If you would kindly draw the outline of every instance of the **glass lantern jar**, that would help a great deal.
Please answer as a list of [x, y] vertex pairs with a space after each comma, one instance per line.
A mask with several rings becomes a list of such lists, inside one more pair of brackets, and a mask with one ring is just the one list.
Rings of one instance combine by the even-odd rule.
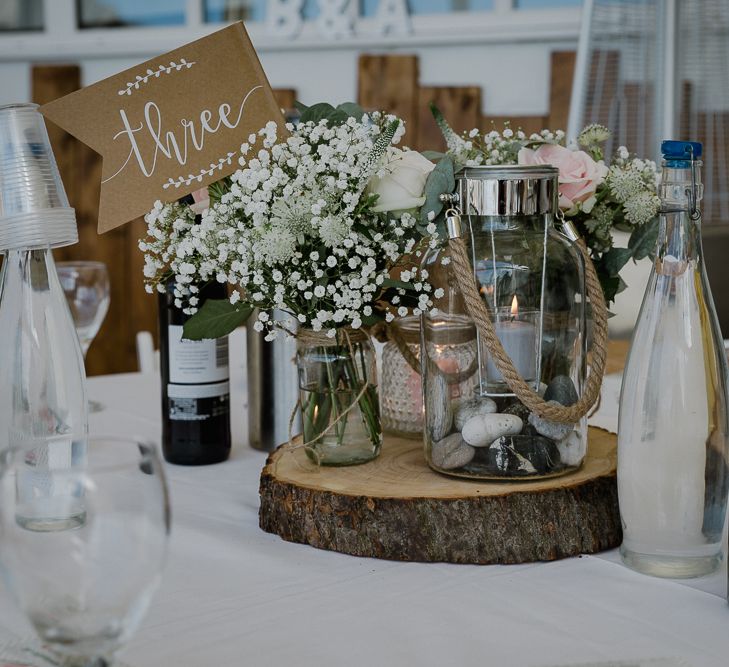
[[420, 370], [420, 317], [406, 317], [396, 321], [397, 334], [417, 362], [417, 367], [413, 367], [403, 355], [397, 343], [391, 339], [386, 342], [382, 350], [381, 406], [383, 431], [397, 436], [409, 438], [421, 438], [423, 429], [423, 409]]
[[[395, 341], [391, 340], [384, 347], [382, 357], [382, 408], [383, 428], [388, 432], [402, 437], [421, 438], [423, 433], [423, 422], [424, 410], [421, 379], [422, 368], [420, 362], [421, 323], [419, 317], [407, 317], [396, 322], [395, 333], [413, 354], [419, 365], [415, 368], [406, 360]], [[454, 400], [472, 394], [477, 358], [475, 328], [472, 322], [464, 320], [453, 322], [431, 333], [428, 359], [431, 364], [431, 371], [437, 374], [444, 389]]]
[[[548, 166], [491, 166], [464, 169], [457, 177], [456, 191], [450, 198], [461, 211], [462, 232], [479, 295], [486, 304], [494, 332], [519, 375], [548, 405], [571, 406], [577, 402], [586, 378], [587, 297], [585, 283], [585, 260], [575, 243], [555, 228], [554, 220], [558, 210], [558, 170]], [[422, 354], [428, 353], [422, 382], [425, 401], [425, 451], [428, 464], [437, 471], [457, 476], [484, 479], [529, 479], [562, 475], [580, 467], [587, 449], [587, 424], [584, 416], [571, 423], [553, 421], [528, 408], [514, 393], [504, 378], [483, 336], [476, 328], [473, 344], [477, 358], [472, 377], [463, 385], [470, 389], [459, 397], [444, 389], [440, 372], [432, 372], [439, 363], [434, 351], [444, 343], [443, 332], [457, 331], [457, 326], [474, 326], [463, 299], [463, 286], [456, 275], [449, 246], [431, 251], [424, 259], [424, 268], [445, 292], [433, 311], [423, 315]]]

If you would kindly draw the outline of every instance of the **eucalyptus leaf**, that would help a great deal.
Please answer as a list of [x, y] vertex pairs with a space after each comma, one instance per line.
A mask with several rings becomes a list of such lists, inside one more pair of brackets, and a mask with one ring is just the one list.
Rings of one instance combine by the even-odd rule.
[[349, 117], [355, 118], [358, 121], [360, 121], [364, 115], [364, 109], [356, 103], [348, 102], [341, 104], [337, 106], [337, 111], [341, 111], [345, 113]]
[[651, 255], [654, 251], [657, 240], [659, 229], [659, 225], [658, 218], [655, 218], [650, 221], [636, 228], [631, 235], [627, 246], [632, 250], [633, 258], [637, 261]]
[[235, 329], [245, 323], [253, 310], [252, 305], [245, 303], [231, 304], [228, 299], [208, 299], [198, 311], [189, 319], [185, 323], [183, 329], [183, 339], [196, 340], [220, 338], [229, 334]]
[[427, 179], [424, 192], [426, 200], [420, 211], [420, 221], [422, 225], [427, 225], [430, 221], [427, 216], [432, 212], [437, 218], [445, 206], [440, 200], [440, 195], [453, 192], [455, 185], [454, 166], [451, 157], [445, 157], [438, 162], [435, 167], [430, 173]]
[[410, 283], [406, 283], [406, 282], [389, 278], [383, 279], [382, 286], [384, 288], [395, 288], [410, 291], [414, 290], [414, 286]]
[[616, 295], [620, 288], [621, 281], [619, 276], [608, 276], [600, 275], [600, 281], [606, 302], [609, 304], [614, 300]]
[[297, 110], [301, 115], [305, 112], [310, 108], [299, 101], [297, 99], [294, 103], [294, 105]]
[[427, 159], [434, 162], [437, 162], [445, 157], [446, 153], [438, 151], [425, 150], [420, 153]]
[[323, 119], [329, 119], [329, 117], [333, 115], [336, 110], [331, 104], [325, 103], [318, 103], [301, 111], [301, 115], [300, 122], [312, 122], [317, 123]]
[[603, 265], [610, 275], [616, 276], [625, 265], [629, 261], [633, 255], [633, 251], [629, 248], [613, 247], [603, 255], [602, 260]]

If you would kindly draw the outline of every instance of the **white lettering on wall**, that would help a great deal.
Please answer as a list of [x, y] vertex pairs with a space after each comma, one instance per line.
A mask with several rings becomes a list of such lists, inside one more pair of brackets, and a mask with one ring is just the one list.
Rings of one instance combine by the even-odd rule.
[[316, 24], [321, 34], [326, 37], [332, 39], [338, 39], [351, 36], [353, 33], [353, 28], [357, 13], [357, 0], [318, 0], [318, 4], [320, 11], [319, 15], [316, 20]]
[[266, 31], [273, 36], [290, 38], [295, 37], [299, 34], [303, 26], [303, 17], [302, 13], [304, 5], [304, 0], [268, 0], [266, 7]]
[[[326, 39], [339, 39], [351, 36], [358, 32], [356, 28], [357, 20], [360, 16], [358, 0], [316, 0], [315, 3], [319, 10], [318, 17], [311, 22], [316, 24], [318, 30]], [[266, 32], [273, 37], [288, 38], [295, 38], [300, 35], [304, 26], [304, 0], [268, 0], [266, 8]], [[376, 33], [382, 35], [400, 35], [412, 33], [412, 24], [407, 0], [380, 0], [373, 21]]]
[[377, 32], [382, 35], [389, 34], [399, 35], [413, 32], [407, 5], [407, 0], [380, 0], [377, 11], [374, 18]]

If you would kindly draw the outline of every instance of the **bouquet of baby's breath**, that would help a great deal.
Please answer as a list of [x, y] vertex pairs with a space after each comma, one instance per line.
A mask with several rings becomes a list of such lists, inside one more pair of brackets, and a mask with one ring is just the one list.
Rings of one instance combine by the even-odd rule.
[[188, 324], [185, 333], [192, 338], [223, 336], [244, 320], [252, 308], [258, 309], [256, 327], [272, 339], [280, 328], [290, 329], [294, 319], [298, 325], [334, 336], [336, 329], [346, 326], [357, 329], [407, 313], [409, 306], [415, 314], [431, 306], [431, 288], [424, 272], [412, 267], [397, 273], [393, 272], [404, 255], [419, 252], [425, 237], [417, 224], [427, 176], [435, 165], [418, 153], [395, 148], [405, 131], [402, 120], [380, 113], [365, 114], [355, 105], [332, 106], [323, 103], [303, 110], [299, 124], [287, 126], [288, 136], [281, 136], [273, 121], [242, 145], [239, 171], [210, 189], [210, 204], [197, 221], [194, 209], [184, 204], [157, 204], [147, 216], [148, 237], [139, 244], [145, 254], [147, 289], [162, 289], [169, 279], [174, 278], [176, 303], [190, 314], [198, 311], [198, 285], [214, 280], [234, 287], [228, 303], [207, 303]]
[[[426, 272], [403, 260], [404, 255], [418, 256], [437, 241], [435, 224], [420, 224], [421, 208], [437, 194], [425, 192], [426, 180], [436, 166], [419, 153], [395, 147], [405, 132], [403, 121], [383, 113], [366, 114], [356, 105], [300, 107], [301, 117], [297, 125], [288, 124], [284, 135], [272, 121], [241, 145], [240, 170], [208, 189], [209, 203], [156, 205], [147, 216], [148, 237], [139, 244], [146, 258], [145, 271], [148, 291], [161, 290], [173, 279], [176, 305], [192, 316], [185, 325], [184, 336], [191, 339], [221, 337], [240, 325], [255, 310], [254, 328], [271, 340], [282, 330], [299, 329], [299, 363], [323, 364], [323, 369], [301, 371], [314, 382], [302, 399], [305, 441], [342, 445], [364, 426], [373, 447], [378, 450], [381, 439], [375, 379], [367, 361], [368, 326], [432, 308], [432, 297], [440, 298], [442, 290], [432, 289]], [[212, 280], [230, 285], [228, 300], [199, 302], [199, 287]], [[301, 350], [302, 340], [313, 346], [313, 354]], [[353, 417], [352, 406], [358, 406], [359, 417]]]
[[[453, 162], [454, 170], [470, 166], [512, 164], [549, 164], [559, 168], [560, 208], [566, 220], [572, 222], [587, 244], [596, 267], [608, 303], [626, 286], [618, 274], [628, 261], [643, 259], [653, 250], [658, 231], [657, 218], [660, 203], [656, 193], [658, 174], [654, 161], [632, 156], [626, 147], [619, 147], [608, 167], [601, 145], [611, 136], [609, 130], [599, 125], [590, 125], [580, 133], [575, 144], [566, 147], [565, 132], [546, 129], [529, 136], [519, 129], [513, 130], [508, 124], [500, 131], [483, 132], [475, 129], [459, 135], [452, 130], [440, 112], [433, 107], [433, 112], [447, 142], [446, 158]], [[612, 229], [630, 232], [630, 239], [626, 248], [614, 247]]]

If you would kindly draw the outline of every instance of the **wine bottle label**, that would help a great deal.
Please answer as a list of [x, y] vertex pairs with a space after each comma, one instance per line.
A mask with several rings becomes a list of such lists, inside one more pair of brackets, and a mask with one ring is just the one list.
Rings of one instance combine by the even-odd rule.
[[230, 383], [227, 381], [213, 384], [199, 385], [181, 385], [171, 383], [167, 385], [167, 393], [169, 398], [182, 399], [188, 399], [209, 398], [223, 396], [228, 396], [230, 391]]
[[203, 421], [213, 417], [226, 416], [230, 413], [229, 390], [229, 382], [218, 383], [218, 384], [201, 386], [193, 385], [168, 385], [169, 419], [176, 421]]
[[199, 383], [220, 382], [229, 379], [228, 352], [228, 337], [198, 341], [182, 340], [183, 326], [179, 325], [169, 325], [168, 329], [169, 335], [168, 341], [169, 357], [169, 379], [171, 383], [195, 384]]

